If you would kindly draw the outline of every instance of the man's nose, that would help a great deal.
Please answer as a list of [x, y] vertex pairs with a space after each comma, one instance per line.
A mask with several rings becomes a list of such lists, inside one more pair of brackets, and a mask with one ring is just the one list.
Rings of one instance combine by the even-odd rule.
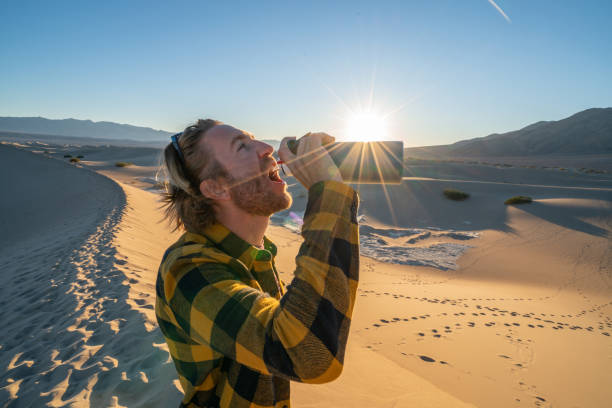
[[262, 158], [270, 155], [273, 153], [274, 149], [271, 145], [267, 144], [268, 143], [258, 141], [257, 152], [259, 157]]

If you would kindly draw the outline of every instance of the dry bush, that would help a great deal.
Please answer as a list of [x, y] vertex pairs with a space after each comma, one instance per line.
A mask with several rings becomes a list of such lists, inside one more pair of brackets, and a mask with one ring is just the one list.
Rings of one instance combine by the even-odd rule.
[[459, 190], [453, 189], [444, 189], [443, 194], [449, 199], [457, 201], [461, 201], [466, 199], [470, 197], [471, 196], [467, 193]]
[[532, 202], [532, 198], [527, 196], [515, 196], [508, 199], [503, 203], [507, 205], [521, 204], [530, 203]]

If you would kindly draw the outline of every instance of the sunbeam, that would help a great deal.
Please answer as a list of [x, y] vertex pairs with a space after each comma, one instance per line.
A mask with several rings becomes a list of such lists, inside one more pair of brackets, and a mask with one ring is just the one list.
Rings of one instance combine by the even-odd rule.
[[380, 178], [382, 182], [381, 184], [385, 197], [386, 201], [388, 205], [394, 226], [398, 226], [397, 218], [391, 201], [390, 196], [387, 190], [386, 184], [384, 182], [379, 161], [373, 145], [370, 145], [372, 149], [372, 153], [374, 160], [376, 164], [376, 168], [379, 173]]

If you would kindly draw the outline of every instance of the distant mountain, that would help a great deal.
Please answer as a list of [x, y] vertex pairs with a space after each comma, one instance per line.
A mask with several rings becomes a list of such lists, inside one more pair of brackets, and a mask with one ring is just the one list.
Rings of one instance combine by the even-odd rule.
[[143, 141], [136, 141], [128, 139], [110, 139], [83, 137], [49, 135], [37, 133], [7, 132], [0, 130], [0, 142], [12, 142], [23, 143], [40, 142], [49, 145], [64, 145], [87, 146], [106, 146], [145, 147], [162, 148], [167, 145], [169, 139], [152, 141], [147, 142]]
[[540, 121], [518, 130], [500, 134], [493, 134], [483, 137], [457, 142], [450, 145], [409, 148], [405, 150], [405, 157], [446, 157], [533, 156], [558, 155], [612, 154], [612, 108], [593, 108], [582, 111], [562, 120], [554, 121]]
[[40, 117], [0, 117], [0, 131], [33, 134], [41, 134], [63, 136], [92, 138], [118, 140], [131, 140], [145, 142], [165, 141], [172, 133], [155, 129], [111, 122], [94, 122], [90, 120], [63, 119], [59, 120], [53, 120]]
[[[115, 144], [128, 145], [132, 142], [144, 143], [148, 145], [164, 147], [169, 142], [169, 138], [173, 133], [155, 129], [111, 122], [94, 122], [90, 120], [63, 119], [59, 120], [53, 120], [40, 117], [0, 117], [0, 139], [13, 140], [39, 140], [50, 143], [101, 144]], [[261, 140], [271, 145], [277, 150], [280, 144], [279, 140]]]

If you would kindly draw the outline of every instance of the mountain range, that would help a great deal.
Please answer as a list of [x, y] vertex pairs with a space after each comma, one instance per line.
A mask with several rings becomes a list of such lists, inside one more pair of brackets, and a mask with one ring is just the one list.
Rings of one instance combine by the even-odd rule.
[[527, 126], [521, 129], [500, 134], [496, 133], [483, 137], [460, 141], [449, 145], [431, 146], [405, 149], [405, 156], [410, 157], [430, 158], [457, 157], [506, 157], [545, 156], [549, 155], [562, 156], [597, 154], [612, 154], [612, 108], [592, 108], [577, 113], [567, 118], [556, 121], [540, 121]]
[[[405, 157], [434, 158], [483, 157], [563, 156], [597, 154], [601, 155], [612, 154], [612, 108], [592, 108], [577, 113], [567, 118], [556, 121], [540, 121], [514, 131], [466, 140], [447, 145], [418, 147], [405, 149]], [[98, 139], [107, 143], [115, 141], [131, 141], [164, 145], [168, 142], [171, 132], [149, 128], [111, 122], [94, 122], [90, 120], [65, 119], [53, 120], [40, 117], [0, 117], [0, 132], [8, 132], [15, 135], [44, 136], [45, 141], [52, 141], [53, 137], [61, 137], [91, 139]], [[278, 149], [279, 140], [265, 140]]]
[[0, 117], [0, 131], [11, 132], [76, 137], [85, 137], [89, 138], [129, 140], [143, 142], [147, 142], [166, 141], [172, 133], [166, 131], [149, 128], [103, 121], [95, 122], [88, 120], [67, 119], [55, 120], [38, 117]]
[[[111, 144], [125, 146], [135, 145], [139, 146], [164, 147], [169, 141], [170, 136], [175, 133], [150, 128], [104, 121], [96, 122], [89, 120], [65, 119], [53, 120], [40, 117], [0, 117], [0, 139], [20, 141], [26, 139], [38, 140], [50, 143], [85, 144]], [[278, 150], [280, 140], [263, 140]]]

